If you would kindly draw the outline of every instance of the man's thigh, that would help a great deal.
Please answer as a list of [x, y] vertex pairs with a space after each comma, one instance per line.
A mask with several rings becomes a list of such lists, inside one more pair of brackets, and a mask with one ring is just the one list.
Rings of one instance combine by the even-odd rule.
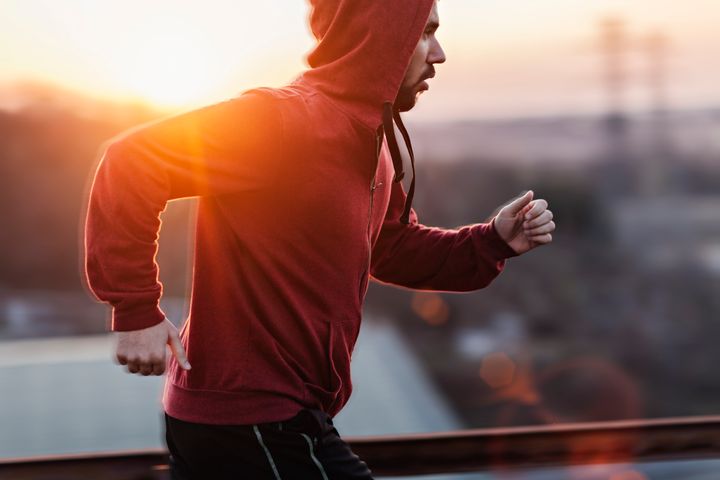
[[350, 447], [340, 436], [337, 430], [331, 425], [330, 431], [323, 435], [318, 450], [318, 456], [327, 474], [328, 480], [373, 480], [372, 474], [366, 463], [353, 453]]
[[192, 423], [166, 416], [166, 441], [168, 446], [170, 471], [172, 480], [191, 480], [211, 478], [224, 479], [237, 478], [260, 479], [273, 479], [273, 473], [262, 448], [255, 437], [251, 429]]

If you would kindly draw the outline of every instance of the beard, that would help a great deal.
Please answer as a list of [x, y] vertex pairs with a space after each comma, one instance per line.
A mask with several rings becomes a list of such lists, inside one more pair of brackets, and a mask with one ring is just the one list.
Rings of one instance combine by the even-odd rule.
[[405, 81], [401, 86], [396, 97], [394, 104], [395, 109], [401, 112], [405, 112], [411, 110], [416, 105], [419, 95], [428, 88], [427, 83], [423, 83], [428, 79], [434, 77], [435, 73], [434, 69], [430, 69], [430, 70], [423, 72], [418, 81], [408, 85]]
[[394, 104], [395, 109], [401, 112], [405, 112], [410, 110], [416, 105], [418, 96], [419, 96], [420, 92], [417, 85], [413, 85], [409, 87], [403, 85], [398, 92]]

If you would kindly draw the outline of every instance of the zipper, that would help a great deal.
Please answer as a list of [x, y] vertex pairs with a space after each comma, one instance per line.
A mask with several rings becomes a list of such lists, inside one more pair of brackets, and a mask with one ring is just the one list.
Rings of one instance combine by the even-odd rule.
[[360, 289], [359, 293], [360, 301], [362, 304], [363, 289], [365, 282], [365, 275], [368, 274], [371, 266], [371, 254], [372, 250], [371, 239], [371, 234], [372, 218], [374, 199], [374, 193], [377, 187], [376, 180], [378, 163], [381, 147], [381, 141], [380, 143], [381, 134], [375, 134], [376, 144], [374, 170], [373, 176], [370, 185], [370, 197], [366, 230], [367, 254], [366, 268], [360, 280]]

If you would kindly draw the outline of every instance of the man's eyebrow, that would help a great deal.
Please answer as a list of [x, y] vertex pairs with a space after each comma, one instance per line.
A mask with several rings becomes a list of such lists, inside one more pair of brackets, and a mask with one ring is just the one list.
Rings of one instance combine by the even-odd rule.
[[436, 30], [438, 29], [440, 25], [439, 22], [431, 21], [426, 25], [426, 29], [432, 29]]

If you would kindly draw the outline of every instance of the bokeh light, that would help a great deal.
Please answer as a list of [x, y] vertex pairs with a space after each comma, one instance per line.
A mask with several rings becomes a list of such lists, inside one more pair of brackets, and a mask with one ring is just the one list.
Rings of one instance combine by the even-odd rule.
[[439, 294], [428, 292], [418, 292], [414, 294], [411, 304], [413, 311], [428, 324], [434, 326], [438, 326], [447, 323], [450, 314], [449, 307]]
[[497, 352], [489, 354], [483, 358], [479, 373], [481, 378], [492, 388], [496, 389], [509, 386], [514, 380], [516, 372], [516, 366], [512, 359], [506, 354], [502, 352]]

